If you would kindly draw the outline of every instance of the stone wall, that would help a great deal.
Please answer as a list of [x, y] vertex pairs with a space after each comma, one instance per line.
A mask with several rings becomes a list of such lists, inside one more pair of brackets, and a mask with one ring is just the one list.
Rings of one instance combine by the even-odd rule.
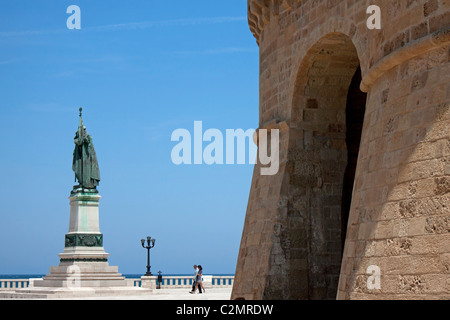
[[[237, 265], [232, 298], [262, 299], [344, 299], [425, 298], [450, 297], [450, 107], [450, 0], [415, 1], [409, 0], [370, 1], [306, 0], [248, 0], [249, 25], [260, 47], [260, 128], [280, 128], [280, 171], [274, 176], [260, 176], [260, 164], [255, 167]], [[368, 30], [366, 8], [373, 3], [381, 8], [382, 30]], [[378, 266], [381, 272], [381, 289], [368, 289], [368, 266]], [[363, 92], [359, 91], [354, 82], [359, 82]]]

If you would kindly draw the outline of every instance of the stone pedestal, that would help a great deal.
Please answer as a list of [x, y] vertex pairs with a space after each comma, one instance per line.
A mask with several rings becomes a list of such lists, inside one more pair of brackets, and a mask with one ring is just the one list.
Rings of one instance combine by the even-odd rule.
[[96, 192], [83, 192], [79, 190], [71, 193], [70, 200], [70, 214], [69, 231], [65, 238], [65, 247], [63, 252], [59, 255], [62, 263], [79, 262], [106, 262], [109, 254], [104, 251], [103, 244], [103, 236], [100, 232], [99, 225], [99, 201], [101, 197]]
[[155, 289], [157, 288], [157, 276], [141, 276], [141, 286], [142, 288]]
[[75, 189], [70, 194], [70, 214], [69, 231], [65, 236], [65, 246], [63, 252], [59, 254], [60, 262], [58, 266], [50, 267], [50, 273], [41, 279], [34, 279], [33, 283], [29, 288], [16, 290], [16, 297], [45, 297], [49, 298], [57, 297], [96, 296], [149, 294], [153, 290], [138, 287], [134, 287], [133, 281], [129, 281], [118, 272], [118, 267], [109, 265], [107, 261], [108, 256], [103, 247], [103, 236], [100, 232], [99, 223], [99, 197], [97, 190]]
[[65, 237], [65, 247], [62, 253], [59, 254], [60, 260], [59, 266], [55, 267], [50, 267], [50, 273], [40, 281], [35, 282], [35, 287], [114, 287], [127, 286], [127, 281], [122, 275], [118, 273], [118, 267], [109, 266], [107, 259], [109, 255], [103, 248], [103, 236], [100, 232], [99, 223], [99, 200], [101, 197], [96, 190], [74, 189], [69, 197], [70, 203], [70, 214], [69, 231]]

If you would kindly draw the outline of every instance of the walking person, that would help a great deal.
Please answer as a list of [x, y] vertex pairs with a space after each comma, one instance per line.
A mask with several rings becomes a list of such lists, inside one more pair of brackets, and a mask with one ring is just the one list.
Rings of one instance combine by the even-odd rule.
[[192, 290], [191, 289], [190, 293], [195, 293], [195, 289], [197, 282], [197, 276], [198, 270], [197, 265], [195, 265], [193, 266], [195, 271], [194, 272], [194, 277], [193, 281]]
[[198, 265], [197, 281], [197, 285], [199, 290], [199, 293], [202, 293], [202, 288], [204, 293], [206, 291], [203, 286], [202, 281], [203, 280], [202, 275], [203, 269], [201, 265]]
[[[198, 269], [197, 265], [195, 265], [193, 266], [195, 271], [194, 272], [194, 279], [192, 287], [192, 290], [188, 293], [194, 294], [196, 290], [197, 285], [198, 273]], [[202, 293], [200, 286], [199, 288], [199, 293]]]

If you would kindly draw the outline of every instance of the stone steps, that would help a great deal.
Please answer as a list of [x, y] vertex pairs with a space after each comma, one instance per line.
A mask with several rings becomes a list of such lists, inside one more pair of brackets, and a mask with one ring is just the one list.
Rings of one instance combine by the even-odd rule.
[[14, 291], [10, 291], [0, 292], [0, 299], [66, 299], [88, 297], [93, 297], [132, 296], [146, 295], [154, 293], [152, 289], [135, 287], [103, 287], [95, 288], [89, 287], [73, 288], [62, 288], [43, 287], [39, 288], [31, 288], [17, 289]]

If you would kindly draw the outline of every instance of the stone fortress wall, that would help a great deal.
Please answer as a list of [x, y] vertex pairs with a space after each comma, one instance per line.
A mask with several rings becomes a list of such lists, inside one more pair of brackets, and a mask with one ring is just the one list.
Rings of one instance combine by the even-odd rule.
[[[232, 298], [259, 299], [420, 299], [450, 298], [450, 7], [450, 0], [248, 0], [248, 19], [250, 28], [260, 48], [260, 88], [259, 129], [280, 130], [280, 170], [275, 176], [261, 176], [259, 164], [255, 166], [236, 270]], [[369, 29], [367, 7], [377, 5], [381, 10], [381, 29]]]

